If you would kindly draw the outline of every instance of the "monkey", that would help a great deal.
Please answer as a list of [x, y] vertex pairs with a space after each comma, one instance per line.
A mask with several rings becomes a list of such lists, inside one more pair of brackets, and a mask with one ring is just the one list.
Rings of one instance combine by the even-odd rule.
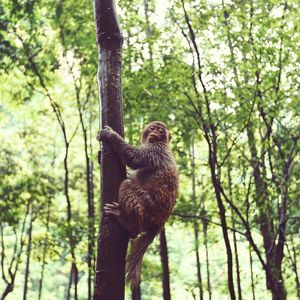
[[132, 241], [131, 248], [126, 259], [126, 282], [133, 287], [138, 285], [140, 281], [141, 266], [144, 254], [156, 235], [160, 232], [172, 211], [175, 204], [178, 191], [178, 169], [174, 158], [169, 146], [171, 135], [166, 125], [162, 122], [158, 121], [154, 121], [147, 125], [142, 132], [141, 137], [141, 145], [137, 147], [128, 144], [121, 136], [108, 126], [105, 126], [98, 134], [97, 139], [109, 144], [118, 155], [123, 163], [130, 168], [134, 170], [133, 174], [124, 180], [121, 184], [118, 195], [118, 200], [105, 204], [103, 209], [105, 214], [115, 217], [127, 232], [129, 237]]

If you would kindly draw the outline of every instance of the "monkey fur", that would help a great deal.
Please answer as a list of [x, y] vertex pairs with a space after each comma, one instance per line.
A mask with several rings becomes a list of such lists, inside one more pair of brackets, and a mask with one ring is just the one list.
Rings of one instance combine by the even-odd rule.
[[174, 207], [178, 191], [178, 172], [176, 164], [169, 146], [171, 136], [165, 124], [159, 121], [155, 121], [146, 126], [142, 133], [141, 137], [142, 145], [137, 147], [127, 144], [123, 138], [109, 127], [105, 126], [98, 135], [97, 139], [109, 144], [120, 157], [123, 163], [132, 169], [136, 170], [131, 176], [122, 182], [119, 190], [118, 201], [109, 203], [104, 206], [104, 212], [109, 215], [116, 217], [119, 222], [127, 231], [130, 238], [134, 239], [129, 253], [126, 260], [126, 281], [132, 286], [136, 286], [140, 280], [140, 274], [142, 261], [144, 254], [156, 235], [159, 233]]

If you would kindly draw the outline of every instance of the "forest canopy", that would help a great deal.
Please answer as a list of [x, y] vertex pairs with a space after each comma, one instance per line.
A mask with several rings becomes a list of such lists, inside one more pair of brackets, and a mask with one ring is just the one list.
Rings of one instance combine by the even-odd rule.
[[[144, 258], [139, 296], [126, 287], [126, 299], [226, 299], [300, 299], [299, 263], [300, 243], [300, 155], [300, 30], [299, 1], [275, 0], [238, 1], [234, 0], [118, 0], [117, 5], [120, 26], [123, 34], [122, 67], [122, 90], [125, 139], [131, 144], [140, 145], [140, 132], [150, 121], [159, 120], [166, 123], [172, 134], [171, 147], [179, 167], [180, 191], [173, 213], [161, 234], [154, 242]], [[0, 299], [93, 299], [98, 228], [100, 217], [100, 167], [97, 159], [99, 147], [96, 137], [100, 125], [99, 91], [97, 83], [98, 56], [93, 1], [55, 0], [2, 0], [0, 4], [0, 227]], [[170, 296], [166, 289], [166, 280], [170, 287]]]

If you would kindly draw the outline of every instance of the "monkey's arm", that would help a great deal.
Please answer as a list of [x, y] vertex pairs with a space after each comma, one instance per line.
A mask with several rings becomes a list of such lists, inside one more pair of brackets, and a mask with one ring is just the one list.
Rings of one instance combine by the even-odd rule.
[[117, 133], [108, 126], [105, 126], [98, 134], [97, 139], [110, 144], [116, 152], [117, 152], [124, 164], [133, 169], [137, 169], [145, 167], [144, 165], [144, 161], [142, 157], [142, 152], [140, 149], [129, 144]]

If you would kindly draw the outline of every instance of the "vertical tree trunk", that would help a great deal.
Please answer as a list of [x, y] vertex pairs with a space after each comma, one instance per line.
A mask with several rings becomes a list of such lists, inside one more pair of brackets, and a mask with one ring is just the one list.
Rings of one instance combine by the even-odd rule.
[[[249, 241], [249, 251], [250, 269], [251, 279], [251, 283], [252, 299], [255, 300], [255, 286], [254, 277], [253, 264], [252, 251], [251, 247], [251, 243]], [[249, 210], [250, 206], [249, 199], [249, 194], [247, 191], [246, 200], [245, 198], [246, 214], [246, 221], [248, 225], [249, 223]], [[245, 177], [245, 173], [243, 176]], [[251, 184], [251, 181], [250, 182]]]
[[[271, 217], [273, 214], [271, 202], [268, 193], [267, 184], [265, 180], [265, 174], [263, 173], [265, 161], [259, 157], [257, 149], [255, 137], [252, 123], [250, 121], [247, 130], [248, 141], [251, 157], [251, 162], [253, 170], [253, 174], [255, 187], [255, 199], [259, 212], [259, 223], [260, 229], [263, 239], [263, 245], [266, 256], [266, 265], [268, 269], [266, 273], [267, 287], [272, 293], [272, 300], [282, 300], [287, 299], [282, 276], [282, 267], [283, 251], [285, 236], [285, 222], [280, 222], [280, 229], [278, 233], [279, 237], [278, 246], [273, 242], [274, 230], [273, 221]], [[282, 191], [282, 203], [286, 204], [287, 187], [285, 180], [282, 184], [282, 189], [286, 189], [286, 190]], [[285, 220], [286, 208], [285, 205], [280, 208], [280, 220]]]
[[255, 300], [255, 291], [254, 278], [253, 267], [253, 263], [252, 252], [250, 244], [249, 246], [249, 251], [250, 265], [251, 281], [251, 287], [252, 295], [252, 299]]
[[[201, 272], [200, 254], [199, 251], [199, 226], [197, 221], [195, 221], [194, 224], [194, 228], [195, 246], [196, 262], [197, 270], [197, 274], [199, 293], [199, 300], [203, 300], [203, 288]], [[197, 206], [196, 201], [196, 184], [195, 169], [196, 165], [195, 164], [194, 137], [192, 138], [190, 154], [191, 158], [192, 186], [192, 202], [193, 202], [195, 206]]]
[[[95, 0], [94, 3], [96, 30], [99, 53], [99, 63], [98, 82], [100, 86], [102, 127], [108, 125], [112, 127], [118, 133], [123, 136], [122, 96], [121, 89], [121, 65], [122, 59], [121, 55], [123, 39], [117, 19], [114, 1], [110, 0]], [[102, 214], [100, 222], [100, 230], [98, 240], [98, 246], [96, 268], [96, 275], [94, 295], [94, 300], [120, 300], [124, 299], [125, 274], [125, 260], [128, 242], [128, 238], [125, 231], [114, 218]], [[125, 166], [121, 162], [118, 156], [111, 149], [108, 145], [102, 143], [101, 152], [101, 210], [103, 213], [103, 207], [106, 203], [118, 200], [118, 190], [121, 183], [126, 176]]]
[[41, 277], [39, 283], [39, 289], [38, 296], [38, 300], [41, 300], [42, 294], [42, 290], [44, 275], [45, 268], [46, 262], [46, 255], [48, 247], [48, 238], [47, 233], [48, 235], [50, 216], [51, 198], [49, 198], [48, 201], [46, 224], [46, 235], [44, 241], [43, 253], [42, 260], [42, 264]]
[[[92, 260], [92, 266], [91, 266], [93, 278], [94, 278], [95, 274], [95, 264], [96, 260], [95, 253], [95, 244], [96, 240], [95, 227], [95, 211], [94, 182], [94, 164], [93, 159], [90, 159], [90, 175], [89, 179], [90, 179], [89, 185], [90, 183], [91, 199], [93, 199], [93, 205], [94, 213], [93, 211], [94, 217], [93, 224], [89, 227], [93, 228], [93, 234], [92, 232], [93, 239], [92, 243], [93, 247], [92, 253], [92, 257], [91, 262]], [[92, 135], [92, 109], [90, 104], [89, 117], [89, 144], [90, 158], [94, 158], [93, 151], [93, 146], [92, 141], [94, 137]]]
[[[233, 235], [234, 249], [235, 258], [236, 270], [237, 281], [238, 293], [238, 299], [241, 300], [242, 300], [242, 293], [241, 286], [240, 273], [239, 260], [237, 244], [236, 231], [233, 231]], [[232, 215], [233, 229], [235, 229], [235, 221], [233, 216]], [[232, 212], [231, 212], [232, 214], [234, 213]]]
[[201, 270], [201, 266], [199, 248], [199, 229], [197, 221], [195, 221], [194, 226], [195, 247], [196, 258], [197, 274], [197, 275], [199, 291], [199, 299], [202, 300], [203, 300], [203, 288]]
[[88, 300], [92, 300], [92, 279], [94, 275], [94, 256], [95, 238], [94, 227], [95, 229], [94, 223], [95, 225], [94, 210], [94, 203], [93, 180], [93, 166], [91, 161], [89, 157], [87, 156], [86, 156], [88, 168], [87, 169], [87, 174], [88, 196], [88, 216], [89, 220], [88, 227], [88, 257], [87, 261], [88, 267]]
[[217, 161], [216, 148], [217, 142], [216, 137], [214, 132], [212, 140], [214, 150], [209, 147], [210, 156], [209, 154], [209, 162], [211, 173], [211, 177], [214, 188], [218, 206], [219, 210], [219, 214], [221, 222], [224, 241], [226, 249], [227, 257], [227, 269], [228, 287], [231, 299], [232, 300], [236, 300], [235, 292], [233, 274], [233, 260], [232, 253], [227, 227], [226, 212], [221, 195], [221, 185], [219, 177], [217, 173]]
[[63, 130], [64, 135], [65, 147], [64, 167], [65, 173], [64, 186], [64, 190], [66, 198], [67, 204], [67, 221], [68, 227], [67, 232], [70, 246], [70, 250], [72, 259], [69, 284], [67, 289], [67, 293], [66, 298], [68, 300], [70, 299], [70, 294], [73, 282], [74, 282], [74, 299], [77, 300], [78, 298], [78, 274], [76, 260], [76, 256], [75, 251], [76, 245], [74, 233], [71, 225], [72, 215], [72, 211], [71, 200], [69, 194], [69, 171], [68, 160], [70, 143], [67, 139], [65, 131]]
[[207, 240], [207, 235], [205, 230], [205, 244], [206, 258], [206, 262], [207, 278], [207, 287], [209, 295], [209, 300], [212, 300], [212, 295], [210, 279], [210, 275], [209, 262], [208, 245]]
[[71, 289], [73, 281], [73, 264], [71, 264], [71, 267], [69, 275], [69, 281], [66, 294], [66, 300], [70, 300], [71, 298]]
[[28, 241], [26, 254], [27, 256], [26, 262], [26, 266], [24, 280], [24, 281], [23, 300], [25, 300], [27, 299], [28, 283], [30, 263], [31, 249], [32, 236], [33, 218], [32, 213], [31, 211], [30, 218], [30, 223], [28, 231]]
[[[240, 273], [239, 262], [237, 245], [236, 232], [235, 230], [233, 232], [234, 254], [235, 256], [236, 273], [238, 292], [238, 300], [242, 300], [241, 284], [240, 279]], [[231, 163], [231, 158], [229, 154], [227, 161], [227, 176], [229, 193], [230, 199], [233, 199], [232, 182], [231, 172], [232, 168]], [[232, 209], [231, 210], [231, 217], [233, 229], [234, 229], [235, 229], [236, 224], [234, 215]], [[226, 147], [226, 151], [229, 151], [228, 144], [228, 135], [226, 130], [225, 135]]]
[[141, 293], [140, 284], [137, 285], [137, 286], [132, 289], [132, 300], [141, 300]]
[[163, 278], [163, 299], [165, 300], [169, 300], [171, 299], [170, 288], [169, 269], [168, 258], [168, 253], [167, 242], [165, 233], [165, 229], [163, 229], [160, 234], [160, 255], [162, 264]]
[[209, 295], [209, 300], [212, 300], [212, 295], [210, 279], [209, 259], [208, 242], [207, 233], [207, 229], [208, 223], [206, 219], [205, 218], [207, 214], [206, 211], [205, 207], [204, 200], [203, 200], [201, 212], [202, 219], [203, 233], [205, 250], [206, 258], [206, 265], [207, 283], [207, 288]]

